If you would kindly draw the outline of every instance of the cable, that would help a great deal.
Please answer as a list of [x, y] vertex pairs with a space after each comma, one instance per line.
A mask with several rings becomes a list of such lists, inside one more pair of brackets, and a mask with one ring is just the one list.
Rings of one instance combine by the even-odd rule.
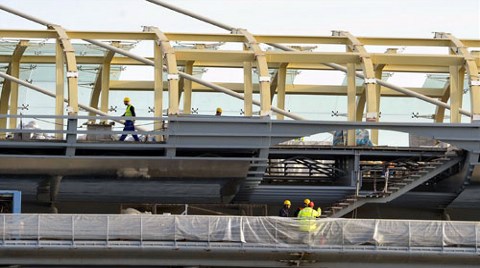
[[31, 118], [42, 122], [58, 125], [61, 125], [66, 127], [68, 125], [62, 124], [61, 124], [53, 122], [46, 120], [41, 119], [34, 117]]

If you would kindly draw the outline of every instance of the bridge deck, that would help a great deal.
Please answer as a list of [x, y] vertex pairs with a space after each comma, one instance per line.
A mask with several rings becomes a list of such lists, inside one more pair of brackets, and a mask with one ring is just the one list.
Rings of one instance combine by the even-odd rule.
[[[176, 255], [184, 255], [184, 258], [175, 258], [176, 264], [185, 265], [192, 261], [202, 264], [208, 263], [208, 256], [214, 254], [227, 254], [231, 259], [222, 259], [221, 265], [236, 266], [243, 263], [236, 258], [247, 253], [253, 260], [263, 254], [265, 258], [262, 262], [277, 262], [277, 265], [288, 265], [297, 260], [294, 256], [309, 254], [303, 261], [311, 263], [320, 262], [324, 254], [339, 253], [351, 260], [366, 253], [375, 255], [379, 258], [386, 258], [393, 262], [402, 255], [412, 262], [422, 261], [433, 264], [444, 261], [448, 263], [458, 258], [463, 258], [463, 265], [469, 264], [472, 258], [477, 258], [480, 232], [478, 222], [409, 221], [397, 220], [350, 220], [346, 219], [302, 221], [289, 218], [267, 217], [189, 216], [127, 215], [102, 215], [34, 214], [12, 215], [0, 215], [0, 252], [8, 254], [0, 254], [0, 263], [8, 264], [14, 257], [17, 264], [49, 264], [58, 263], [55, 257], [62, 256], [62, 264], [74, 265], [82, 261], [86, 264], [123, 264], [139, 254], [157, 254], [157, 257], [143, 259], [145, 265], [153, 265], [166, 252]], [[117, 252], [124, 252], [113, 260], [108, 258], [98, 258]], [[77, 254], [61, 255], [73, 249]], [[97, 258], [92, 257], [88, 252], [96, 252]], [[363, 262], [373, 262], [363, 257]]]

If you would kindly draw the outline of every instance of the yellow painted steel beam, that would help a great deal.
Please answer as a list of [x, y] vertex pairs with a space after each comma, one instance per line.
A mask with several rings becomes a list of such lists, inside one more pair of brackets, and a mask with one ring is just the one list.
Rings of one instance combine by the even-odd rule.
[[348, 38], [340, 36], [310, 36], [288, 35], [285, 36], [281, 35], [255, 35], [256, 41], [263, 43], [273, 43], [296, 44], [327, 44], [340, 45], [344, 45], [348, 43]]
[[[11, 70], [11, 75], [18, 78], [20, 77], [20, 60], [25, 51], [28, 46], [28, 41], [22, 39], [17, 46], [13, 54], [11, 65], [10, 64]], [[10, 84], [10, 108], [9, 110], [11, 115], [18, 115], [18, 102], [19, 86], [17, 83], [13, 83], [9, 82]], [[9, 118], [9, 126], [12, 130], [17, 127], [17, 118]]]
[[[330, 96], [347, 96], [347, 86], [329, 85], [312, 85], [300, 84], [295, 85], [287, 84], [285, 88], [286, 94], [293, 95], [307, 95]], [[133, 90], [146, 91], [151, 91], [154, 87], [154, 81], [148, 81], [118, 80], [112, 80], [110, 84], [110, 90], [120, 90], [129, 91]], [[426, 96], [434, 98], [439, 98], [443, 96], [443, 88], [408, 88], [408, 89]], [[388, 88], [381, 86], [381, 95], [384, 97], [408, 97], [408, 96]], [[230, 88], [236, 92], [240, 93], [244, 92], [244, 83], [227, 83], [219, 82], [218, 85], [225, 87]], [[197, 83], [192, 83], [192, 89], [196, 92], [215, 92], [215, 91]], [[361, 95], [364, 89], [364, 86], [356, 86], [356, 91], [357, 97]], [[258, 84], [253, 84], [253, 93], [258, 94], [259, 92], [259, 88]], [[168, 86], [166, 82], [164, 82], [164, 90], [168, 91]]]
[[[55, 59], [56, 57], [55, 68], [56, 91], [55, 98], [55, 115], [60, 116], [64, 115], [65, 83], [65, 73], [64, 69], [65, 62], [62, 48], [61, 44], [58, 40], [55, 45]], [[63, 130], [64, 121], [63, 118], [55, 118], [55, 130]], [[63, 139], [63, 133], [56, 133], [55, 135], [56, 139]]]
[[[356, 97], [357, 93], [356, 80], [355, 71], [356, 73], [356, 68], [354, 63], [348, 63], [347, 66], [347, 120], [352, 122], [356, 121]], [[348, 130], [347, 141], [348, 146], [356, 146], [356, 133], [355, 129], [350, 129], [352, 130]]]
[[[124, 32], [102, 31], [80, 31], [70, 30], [65, 33], [72, 39], [85, 39], [108, 40], [155, 40], [156, 38], [154, 34], [149, 32]], [[168, 39], [174, 41], [192, 41], [225, 42], [243, 42], [244, 38], [244, 35], [226, 34], [210, 34], [188, 33], [165, 33]], [[36, 38], [42, 39], [47, 38], [57, 38], [57, 33], [53, 30], [35, 30], [13, 29], [0, 29], [0, 38], [27, 38], [31, 39]]]
[[270, 85], [270, 94], [271, 102], [273, 102], [273, 99], [277, 90], [278, 84], [278, 69], [276, 69], [273, 74]]
[[464, 59], [462, 56], [450, 55], [442, 55], [420, 54], [387, 54], [371, 53], [370, 55], [374, 64], [384, 64], [407, 65], [419, 65], [442, 66], [459, 65], [463, 63]]
[[[9, 103], [10, 105], [10, 114], [17, 115], [18, 105], [18, 84], [12, 82], [8, 80], [4, 80], [0, 97], [0, 114], [7, 114], [9, 109]], [[28, 46], [29, 40], [20, 40], [17, 44], [11, 58], [11, 60], [7, 69], [7, 74], [17, 77], [19, 77], [20, 62], [21, 58]], [[9, 124], [10, 128], [16, 128], [16, 118], [9, 118]], [[7, 118], [0, 118], [0, 128], [6, 128], [7, 122]], [[0, 137], [5, 137], [4, 133], [0, 133]]]
[[[443, 72], [448, 73], [446, 66], [453, 64], [462, 64], [463, 57], [457, 56], [435, 55], [407, 55], [405, 54], [394, 56], [382, 54], [371, 54], [372, 58], [374, 64], [386, 64], [385, 71], [424, 72], [434, 73]], [[269, 67], [274, 68], [278, 68], [282, 62], [290, 62], [289, 69], [307, 69], [330, 70], [333, 69], [317, 63], [335, 62], [341, 64], [345, 64], [350, 62], [359, 63], [359, 56], [355, 53], [313, 53], [307, 54], [307, 52], [301, 53], [291, 52], [281, 53], [268, 51], [266, 54]], [[216, 67], [233, 67], [240, 68], [243, 60], [247, 60], [253, 57], [250, 52], [247, 53], [239, 51], [209, 51], [199, 55], [199, 51], [176, 50], [179, 66], [183, 66], [186, 61], [196, 61], [195, 66]], [[34, 64], [47, 63], [55, 63], [54, 56], [37, 56], [29, 55], [22, 58], [21, 63], [30, 63]], [[103, 57], [95, 56], [78, 56], [76, 61], [80, 64], [102, 64]], [[124, 57], [115, 57], [112, 61], [112, 65], [146, 65], [136, 60]], [[8, 63], [10, 60], [10, 56], [2, 56], [0, 58], [0, 63]], [[146, 58], [152, 60], [154, 58]]]
[[[383, 79], [382, 78], [383, 70], [384, 69], [386, 65], [384, 64], [378, 64], [374, 66], [375, 78], [379, 80]], [[380, 111], [381, 99], [382, 94], [381, 90], [382, 86], [378, 84], [376, 84], [376, 90], [375, 94], [377, 98], [378, 108], [379, 106], [378, 110]], [[384, 53], [389, 54], [395, 54], [397, 53], [397, 49], [394, 48], [390, 48]]]
[[[187, 74], [182, 72], [178, 72], [178, 70], [174, 70], [178, 73], [183, 77], [210, 87], [214, 89], [240, 99], [244, 99], [242, 95], [232, 91], [230, 89], [219, 87], [219, 86], [204, 80], [198, 79], [193, 76]], [[84, 40], [88, 42], [110, 50], [113, 50], [121, 54], [140, 60], [146, 64], [154, 66], [156, 64], [152, 61], [142, 57], [114, 47], [95, 40], [89, 39]], [[8, 12], [19, 16], [51, 28], [53, 28], [58, 32], [56, 33], [62, 34], [60, 27], [53, 24], [44, 20], [39, 19], [29, 15], [12, 9], [1, 5], [0, 8]], [[275, 112], [282, 113], [289, 117], [293, 119], [301, 120], [303, 118], [301, 117], [282, 110], [276, 108], [272, 108]], [[67, 70], [70, 70], [69, 66], [69, 62], [72, 62], [72, 59], [69, 59], [69, 55], [67, 53], [65, 56], [67, 63]], [[260, 105], [262, 109], [266, 106], [261, 104], [263, 102], [253, 101], [254, 105]], [[72, 77], [72, 72], [67, 72], [67, 78]], [[17, 79], [13, 77], [9, 77], [9, 79], [17, 81], [17, 83], [22, 80], [14, 80]], [[160, 39], [159, 30], [155, 34], [157, 35], [157, 39]], [[77, 111], [71, 111], [74, 112], [78, 111], [78, 101], [75, 107]], [[173, 151], [169, 150], [168, 154], [171, 156]], [[257, 66], [261, 69], [265, 69], [262, 66]], [[170, 75], [169, 65], [167, 69]], [[78, 77], [78, 73], [75, 73], [75, 77]], [[64, 47], [65, 50], [65, 43], [61, 43]], [[61, 42], [65, 38], [60, 38]], [[169, 81], [174, 78], [169, 77]], [[168, 61], [168, 53], [166, 57]], [[66, 36], [66, 35], [63, 31], [63, 35]], [[4, 77], [8, 76], [6, 73]], [[79, 93], [76, 90], [75, 93]], [[233, 27], [231, 30], [234, 31]], [[176, 105], [178, 106], [178, 101]], [[268, 66], [267, 69], [268, 72]]]
[[[307, 36], [289, 35], [285, 36], [281, 35], [254, 35], [258, 42], [267, 43], [301, 44], [330, 44], [347, 45], [349, 42], [348, 38], [341, 36]], [[364, 45], [389, 46], [429, 46], [448, 47], [449, 43], [442, 40], [423, 38], [395, 38], [373, 37], [357, 37], [357, 40]], [[477, 47], [479, 40], [464, 40], [469, 43], [471, 47]]]
[[[434, 37], [445, 39], [451, 41], [451, 53], [459, 55], [465, 60], [461, 63], [465, 68], [458, 68], [457, 72], [450, 66], [451, 84], [450, 89], [457, 87], [463, 92], [463, 86], [465, 71], [468, 72], [470, 92], [472, 120], [480, 121], [480, 74], [476, 59], [472, 53], [468, 49], [463, 42], [449, 33], [436, 33]], [[461, 96], [455, 96], [451, 95], [451, 102], [460, 103], [461, 108]], [[453, 84], [452, 79], [453, 74], [457, 80], [458, 84]], [[480, 42], [472, 45], [480, 46]], [[456, 117], [455, 115], [455, 120], [461, 120]], [[460, 95], [460, 92], [456, 93]]]
[[[330, 44], [369, 45], [387, 45], [446, 46], [454, 47], [458, 55], [390, 55], [366, 52], [360, 53], [333, 53], [301, 52], [259, 51], [265, 55], [267, 68], [280, 68], [282, 63], [288, 63], [290, 69], [304, 69], [325, 70], [332, 69], [321, 64], [334, 62], [344, 64], [352, 62], [359, 63], [363, 58], [362, 63], [372, 61], [366, 65], [384, 65], [384, 71], [393, 71], [441, 73], [450, 73], [449, 66], [461, 65], [465, 63], [466, 70], [469, 75], [472, 96], [472, 112], [474, 116], [480, 116], [480, 111], [475, 112], [480, 96], [478, 68], [480, 63], [480, 58], [469, 54], [466, 44], [470, 46], [480, 46], [480, 40], [460, 40], [449, 38], [420, 39], [398, 38], [379, 38], [359, 37], [353, 42], [346, 36], [322, 37], [315, 36], [302, 39], [297, 36], [255, 36], [247, 32], [248, 36], [244, 34], [179, 34], [175, 33], [165, 34], [166, 38], [181, 41], [189, 40], [194, 41], [214, 41], [245, 42], [258, 46], [258, 42], [264, 41], [269, 43], [280, 42], [282, 37], [284, 42], [300, 42], [304, 43], [313, 42], [326, 42]], [[207, 51], [203, 53], [198, 51], [173, 51], [178, 54], [175, 60], [177, 65], [185, 65], [190, 61], [199, 58], [195, 62], [195, 66], [242, 68], [244, 62], [256, 60], [258, 65], [258, 57], [250, 51]], [[62, 30], [66, 38], [91, 38], [106, 39], [110, 38], [144, 40], [151, 40], [156, 39], [156, 34], [149, 32], [94, 32], [66, 31]], [[59, 35], [58, 30], [34, 31], [0, 31], [5, 38], [22, 34], [34, 36], [38, 38], [50, 38]], [[124, 65], [133, 64], [144, 65], [145, 63], [122, 57], [114, 57], [111, 63]], [[103, 64], [103, 57], [76, 57], [76, 63], [90, 63]], [[43, 56], [26, 56], [21, 59], [22, 64], [28, 57], [37, 62], [46, 61], [55, 62], [55, 57]], [[384, 94], [380, 87], [376, 85], [377, 103], [379, 107], [379, 94]], [[0, 61], [10, 62], [12, 56], [0, 56]], [[270, 104], [272, 96], [272, 88], [270, 88]], [[75, 59], [74, 53], [70, 53], [71, 56]], [[56, 25], [48, 26], [54, 29]], [[450, 90], [455, 90], [453, 86]]]
[[[103, 69], [100, 67], [97, 73], [93, 87], [90, 99], [90, 107], [95, 108], [93, 109], [98, 109], [98, 107], [100, 96], [102, 85], [102, 80], [101, 80]], [[93, 112], [89, 112], [89, 116], [94, 116], [97, 115]], [[95, 120], [91, 121], [94, 122]]]
[[[252, 65], [253, 60], [249, 60], [251, 61], [243, 61], [244, 81], [243, 91], [244, 97], [244, 112], [245, 116], [252, 116], [253, 114], [253, 68], [252, 70], [253, 63]], [[245, 43], [242, 48], [246, 51], [248, 51], [248, 47]], [[257, 83], [257, 92], [258, 90], [258, 85]]]
[[[70, 38], [83, 39], [112, 40], [156, 40], [155, 35], [150, 32], [100, 32], [78, 31], [69, 31]], [[242, 42], [244, 39], [243, 35], [217, 34], [182, 33], [164, 33], [167, 39], [171, 41], [181, 41], [190, 42], [194, 41], [211, 42]]]
[[193, 49], [187, 50], [181, 49], [183, 50], [175, 50], [177, 60], [182, 61], [202, 61], [209, 62], [207, 61], [220, 62], [236, 62], [255, 61], [255, 53], [252, 51], [225, 51], [217, 50], [219, 51], [207, 50], [203, 50]]
[[425, 38], [394, 38], [372, 37], [356, 37], [360, 42], [365, 45], [388, 46], [429, 46], [448, 47], [449, 43], [442, 40]]
[[0, 29], [0, 38], [8, 38], [29, 39], [33, 39], [37, 38], [39, 39], [52, 38], [56, 38], [57, 34], [55, 30], [34, 30], [14, 29]]
[[[14, 52], [14, 56], [10, 65], [10, 75], [19, 78], [20, 74], [20, 62], [19, 60], [23, 54], [29, 43], [27, 42], [22, 43], [22, 40], [16, 47]], [[9, 103], [10, 105], [9, 114], [14, 115], [18, 115], [18, 102], [19, 86], [17, 83], [13, 83], [9, 82], [10, 84], [10, 99]], [[9, 128], [13, 129], [17, 127], [17, 118], [9, 118]]]
[[[321, 95], [340, 96], [347, 95], [347, 86], [327, 85], [287, 85], [286, 90], [286, 94], [312, 95]], [[432, 88], [406, 88], [408, 89], [426, 96], [436, 98], [442, 96], [442, 89]], [[409, 97], [399, 92], [382, 86], [381, 89], [381, 95], [384, 97]], [[364, 90], [364, 86], [357, 86], [357, 96], [363, 95]]]
[[[76, 31], [69, 31], [69, 35], [71, 35], [71, 38], [82, 39], [112, 40], [157, 40], [154, 34], [150, 32], [98, 32]], [[245, 38], [241, 35], [215, 34], [182, 33], [164, 33], [167, 39], [171, 41], [187, 41], [220, 42], [242, 42]]]
[[123, 40], [151, 40], [151, 41], [155, 40], [155, 35], [150, 32], [116, 32], [94, 31], [69, 31], [67, 32], [71, 39], [84, 39], [107, 40], [114, 40], [118, 41]]
[[[363, 72], [365, 77], [364, 82], [365, 90], [365, 94], [367, 109], [367, 113], [366, 120], [372, 122], [379, 122], [380, 105], [379, 107], [380, 95], [380, 90], [377, 90], [375, 75], [374, 64], [370, 55], [364, 47], [364, 45], [354, 36], [348, 32], [344, 31], [332, 31], [333, 36], [343, 36], [348, 38], [348, 46], [350, 51], [356, 52], [360, 54]], [[371, 129], [371, 139], [374, 144], [378, 144], [378, 129]]]
[[[185, 78], [183, 77], [179, 77], [178, 86], [178, 97], [179, 103], [180, 105], [180, 101], [181, 97], [184, 87]], [[179, 112], [180, 114], [180, 110], [179, 108]], [[184, 73], [186, 73], [185, 71]]]
[[[287, 85], [286, 84], [287, 68], [288, 64], [282, 64], [280, 68], [278, 70], [277, 77], [278, 75], [277, 90], [277, 107], [280, 109], [285, 110], [286, 93], [286, 89]], [[284, 120], [284, 116], [280, 114], [277, 114], [277, 119], [280, 120]]]
[[[398, 50], [397, 48], [388, 48], [385, 53], [386, 54], [397, 54]], [[388, 65], [384, 64], [379, 64], [375, 65], [375, 70], [382, 70]]]
[[334, 62], [339, 64], [354, 63], [360, 63], [361, 59], [360, 54], [356, 53], [322, 52], [306, 52], [298, 51], [300, 52], [287, 51], [283, 52], [271, 51], [267, 51], [266, 54], [267, 60], [268, 62], [285, 63], [285, 62], [292, 63], [327, 63]]
[[62, 48], [67, 69], [67, 73], [66, 75], [67, 79], [68, 91], [68, 98], [69, 114], [78, 114], [78, 72], [74, 48], [70, 41], [69, 37], [65, 30], [61, 26], [55, 25], [49, 25], [49, 28], [55, 30], [58, 36], [57, 38]]
[[366, 91], [364, 88], [361, 93], [357, 99], [356, 106], [356, 121], [361, 122], [363, 119], [364, 112], [366, 104]]
[[463, 88], [463, 82], [464, 70], [461, 72], [459, 66], [450, 66], [450, 103], [451, 107], [450, 114], [450, 123], [461, 123], [461, 115], [459, 111], [462, 106]]
[[[313, 36], [291, 35], [253, 35], [257, 42], [262, 43], [306, 44], [323, 44], [344, 45], [348, 44], [348, 38], [340, 36]], [[71, 30], [66, 32], [71, 39], [86, 39], [109, 40], [155, 40], [155, 36], [151, 33], [147, 32], [107, 31], [81, 31]], [[365, 45], [384, 46], [426, 46], [449, 47], [451, 42], [441, 39], [419, 38], [363, 37], [357, 37], [358, 40]], [[186, 33], [164, 33], [169, 40], [174, 41], [197, 41], [220, 42], [244, 42], [244, 36], [240, 34]], [[0, 29], [0, 37], [3, 38], [56, 38], [57, 34], [52, 30], [36, 30], [14, 29]], [[459, 39], [467, 47], [480, 47], [480, 40], [476, 39]]]
[[[163, 114], [163, 88], [164, 90], [163, 72], [164, 60], [161, 46], [154, 42], [154, 81], [153, 85], [154, 93], [154, 117], [160, 118]], [[163, 128], [163, 122], [160, 120], [155, 120], [154, 125], [154, 130], [159, 130]], [[162, 141], [164, 139], [160, 136], [162, 135], [158, 135], [154, 138], [158, 141]], [[168, 89], [168, 81], [167, 83], [167, 91]], [[110, 89], [112, 90], [111, 84]]]
[[245, 46], [254, 52], [255, 58], [256, 68], [259, 75], [260, 95], [260, 116], [265, 116], [270, 114], [271, 106], [270, 85], [271, 79], [268, 68], [267, 60], [265, 54], [265, 52], [261, 49], [256, 40], [247, 30], [243, 29], [236, 29], [231, 33], [236, 34], [242, 34], [245, 38]]
[[189, 34], [183, 33], [166, 33], [167, 38], [172, 41], [196, 41], [219, 42], [244, 42], [245, 38], [242, 34], [232, 34], [234, 33], [228, 34], [195, 34], [187, 33]]
[[[449, 73], [448, 64], [461, 64], [462, 57], [458, 56], [432, 55], [407, 55], [403, 54], [398, 57], [386, 56], [383, 54], [373, 54], [373, 64], [386, 64], [384, 71], [391, 72], [409, 72], [432, 73]], [[324, 70], [333, 70], [332, 68], [318, 63], [322, 62], [335, 61], [342, 64], [359, 60], [358, 54], [352, 53], [327, 53], [295, 54], [297, 52], [287, 52], [289, 55], [283, 55], [279, 52], [273, 52], [266, 52], [269, 68], [279, 68], [283, 62], [289, 62], [289, 69]], [[243, 60], [247, 60], [254, 57], [253, 52], [229, 51], [207, 51], [203, 52], [183, 50], [176, 50], [177, 62], [177, 66], [184, 66], [187, 61], [195, 61], [195, 66], [206, 67], [243, 68]], [[21, 64], [51, 64], [55, 63], [55, 56], [31, 55], [26, 55], [21, 58]], [[77, 64], [103, 64], [103, 57], [100, 56], [77, 56]], [[145, 65], [144, 63], [127, 57], [114, 57], [111, 62], [112, 65]], [[0, 63], [9, 63], [11, 60], [11, 55], [0, 55]], [[480, 59], [474, 56], [473, 61], [480, 68]], [[153, 58], [146, 58], [152, 61]]]
[[[186, 114], [190, 114], [192, 109], [192, 81], [185, 78], [183, 88], [184, 93], [183, 106], [183, 113]], [[192, 75], [193, 73], [193, 67], [194, 63], [195, 62], [191, 61], [187, 63], [185, 67], [185, 72], [188, 74]]]
[[420, 73], [447, 73], [450, 71], [449, 70], [448, 66], [431, 66], [409, 65], [385, 65], [384, 69], [382, 69], [386, 72], [399, 72]]
[[[444, 122], [445, 114], [445, 107], [437, 106], [436, 107], [436, 108], [434, 116], [434, 122], [437, 123], [442, 123]], [[447, 103], [450, 97], [450, 81], [447, 81], [442, 91], [443, 91], [443, 93], [441, 97], [439, 97], [439, 100], [443, 102]]]
[[[108, 77], [108, 84], [104, 84], [103, 80], [104, 74], [104, 64], [106, 63], [110, 65], [114, 57], [115, 53], [114, 51], [108, 50], [103, 58], [102, 63], [99, 68], [94, 84], [90, 100], [90, 107], [98, 109], [100, 97], [103, 88], [109, 88], [110, 83], [109, 74]], [[112, 42], [112, 46], [119, 47], [120, 43], [118, 42]], [[107, 107], [105, 111], [102, 110], [102, 112], [108, 113], [108, 98], [106, 99]], [[96, 114], [90, 111], [89, 116], [95, 116]], [[79, 58], [77, 56], [77, 62], [79, 62]]]
[[476, 39], [460, 39], [459, 41], [466, 47], [471, 47], [480, 48], [480, 40]]
[[[149, 32], [90, 32], [72, 31], [68, 33], [71, 34], [72, 38], [83, 39], [113, 40], [156, 40], [156, 36]], [[242, 42], [245, 38], [241, 35], [217, 34], [180, 33], [164, 33], [167, 39], [171, 41], [198, 42]]]
[[[253, 73], [252, 62], [244, 62], [243, 68], [244, 72], [244, 84], [243, 88], [244, 98], [244, 112], [245, 116], [252, 116], [253, 114]], [[257, 92], [259, 92], [259, 86], [257, 83]]]
[[[448, 73], [449, 71], [447, 66], [431, 66], [409, 65], [386, 65], [383, 71], [390, 72], [402, 72], [425, 73]], [[239, 62], [232, 62], [222, 61], [218, 62], [210, 61], [195, 61], [195, 67], [208, 67], [231, 68], [243, 68], [243, 63]], [[332, 68], [322, 64], [302, 63], [289, 63], [289, 69], [316, 70], [333, 70]], [[31, 55], [22, 57], [21, 63], [30, 64], [54, 63], [54, 56], [29, 56]], [[124, 57], [115, 57], [112, 61], [112, 65], [145, 65], [145, 64], [137, 60]], [[102, 57], [92, 56], [77, 56], [77, 64], [102, 64]], [[277, 62], [268, 62], [270, 68], [278, 69], [281, 64], [280, 60]], [[6, 63], [10, 62], [11, 56], [0, 56], [0, 63]], [[177, 66], [186, 66], [187, 60], [177, 60]], [[153, 60], [153, 58], [148, 58], [146, 59]]]
[[169, 92], [169, 102], [168, 114], [170, 115], [179, 114], [179, 75], [177, 67], [175, 50], [171, 47], [170, 42], [166, 35], [157, 28], [149, 26], [151, 27], [145, 27], [145, 31], [154, 33], [156, 36], [156, 43], [160, 46], [167, 68], [167, 77]]
[[[88, 39], [111, 40], [154, 40], [154, 35], [150, 33], [138, 32], [113, 32], [91, 31], [70, 31], [66, 30], [65, 33], [72, 39]], [[36, 38], [40, 39], [51, 38], [56, 38], [57, 34], [55, 30], [51, 29], [45, 30], [35, 30], [13, 29], [0, 29], [0, 38], [29, 38], [31, 39]]]
[[[101, 79], [101, 93], [100, 106], [100, 110], [105, 113], [108, 113], [109, 95], [110, 76], [111, 66], [111, 62], [115, 54], [116, 53], [112, 51], [108, 51], [105, 56], [102, 66]], [[118, 47], [119, 47], [119, 42], [113, 42], [112, 45]]]

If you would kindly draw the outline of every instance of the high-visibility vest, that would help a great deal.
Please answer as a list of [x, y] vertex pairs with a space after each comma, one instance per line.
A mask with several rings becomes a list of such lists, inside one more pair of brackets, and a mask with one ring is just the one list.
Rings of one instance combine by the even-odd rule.
[[298, 215], [298, 218], [315, 218], [321, 215], [320, 214], [317, 210], [315, 210], [310, 207], [306, 207], [300, 211]]
[[313, 209], [309, 207], [306, 207], [299, 212], [298, 217], [300, 221], [300, 230], [303, 231], [307, 232], [311, 232], [315, 231], [317, 227], [316, 222], [316, 217], [320, 216], [320, 213], [316, 210]]
[[126, 117], [130, 117], [134, 115], [132, 114], [131, 109], [132, 105], [127, 105], [126, 112], [125, 110], [125, 115]]

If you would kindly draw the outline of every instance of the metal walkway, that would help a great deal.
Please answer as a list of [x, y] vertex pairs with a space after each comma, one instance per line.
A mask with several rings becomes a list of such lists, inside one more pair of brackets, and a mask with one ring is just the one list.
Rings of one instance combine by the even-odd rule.
[[427, 265], [432, 267], [441, 263], [462, 266], [478, 263], [480, 227], [478, 222], [407, 221], [395, 220], [366, 220], [326, 219], [307, 222], [288, 218], [266, 217], [185, 216], [128, 215], [42, 214], [8, 215], [4, 214], [0, 216], [0, 264], [35, 265], [179, 265], [244, 266], [272, 267], [296, 265], [301, 266], [323, 267], [330, 262], [335, 262], [341, 267], [354, 260], [361, 265], [374, 265], [382, 260], [394, 264], [407, 263], [413, 266]]
[[[119, 117], [93, 117], [79, 116], [59, 117], [68, 120], [68, 129], [59, 132], [67, 136], [65, 140], [0, 140], [0, 159], [1, 185], [5, 188], [20, 185], [17, 178], [22, 177], [22, 185], [28, 182], [55, 189], [60, 182], [66, 187], [73, 180], [74, 185], [78, 185], [83, 176], [101, 176], [102, 180], [94, 180], [93, 184], [115, 180], [116, 190], [107, 198], [111, 202], [125, 202], [120, 199], [130, 193], [127, 182], [138, 184], [138, 190], [149, 194], [146, 199], [134, 199], [139, 202], [190, 203], [227, 203], [233, 200], [249, 202], [257, 198], [257, 193], [266, 189], [261, 183], [270, 157], [287, 159], [298, 154], [306, 156], [311, 159], [339, 156], [348, 161], [368, 160], [388, 155], [405, 157], [412, 155], [439, 157], [444, 151], [427, 150], [421, 153], [407, 149], [390, 152], [382, 149], [349, 149], [293, 148], [288, 149], [278, 144], [295, 138], [339, 129], [360, 128], [374, 128], [407, 131], [419, 135], [428, 136], [458, 145], [471, 153], [470, 166], [478, 165], [478, 150], [479, 138], [471, 133], [479, 133], [480, 124], [451, 124], [446, 127], [440, 124], [434, 124], [309, 121], [286, 121], [272, 120], [268, 117], [247, 118], [243, 117], [206, 117], [192, 116], [149, 117], [137, 119], [156, 121], [168, 121], [168, 127], [154, 131], [137, 131], [142, 134], [163, 136], [163, 141], [142, 143], [92, 142], [79, 140], [79, 135], [118, 135], [123, 131], [93, 131], [80, 128], [81, 122], [94, 118], [102, 120], [117, 120]], [[332, 199], [321, 200], [321, 204], [328, 204], [340, 199], [355, 186], [348, 170], [344, 169], [348, 173], [332, 186], [340, 189]], [[32, 134], [35, 130], [8, 129], [8, 132]], [[77, 201], [82, 195], [75, 188], [71, 188]], [[44, 133], [58, 133], [53, 129], [43, 129]], [[273, 199], [269, 202], [278, 203], [283, 196]], [[22, 118], [31, 118], [37, 115], [23, 115]], [[46, 198], [46, 202], [55, 201], [55, 198]], [[164, 193], [153, 189], [168, 189]], [[44, 118], [57, 118], [53, 116], [38, 116]], [[304, 199], [300, 196], [292, 201]], [[47, 178], [40, 174], [50, 174]], [[183, 178], [178, 181], [171, 178]], [[289, 194], [295, 191], [290, 188]], [[280, 192], [278, 187], [274, 192]]]

